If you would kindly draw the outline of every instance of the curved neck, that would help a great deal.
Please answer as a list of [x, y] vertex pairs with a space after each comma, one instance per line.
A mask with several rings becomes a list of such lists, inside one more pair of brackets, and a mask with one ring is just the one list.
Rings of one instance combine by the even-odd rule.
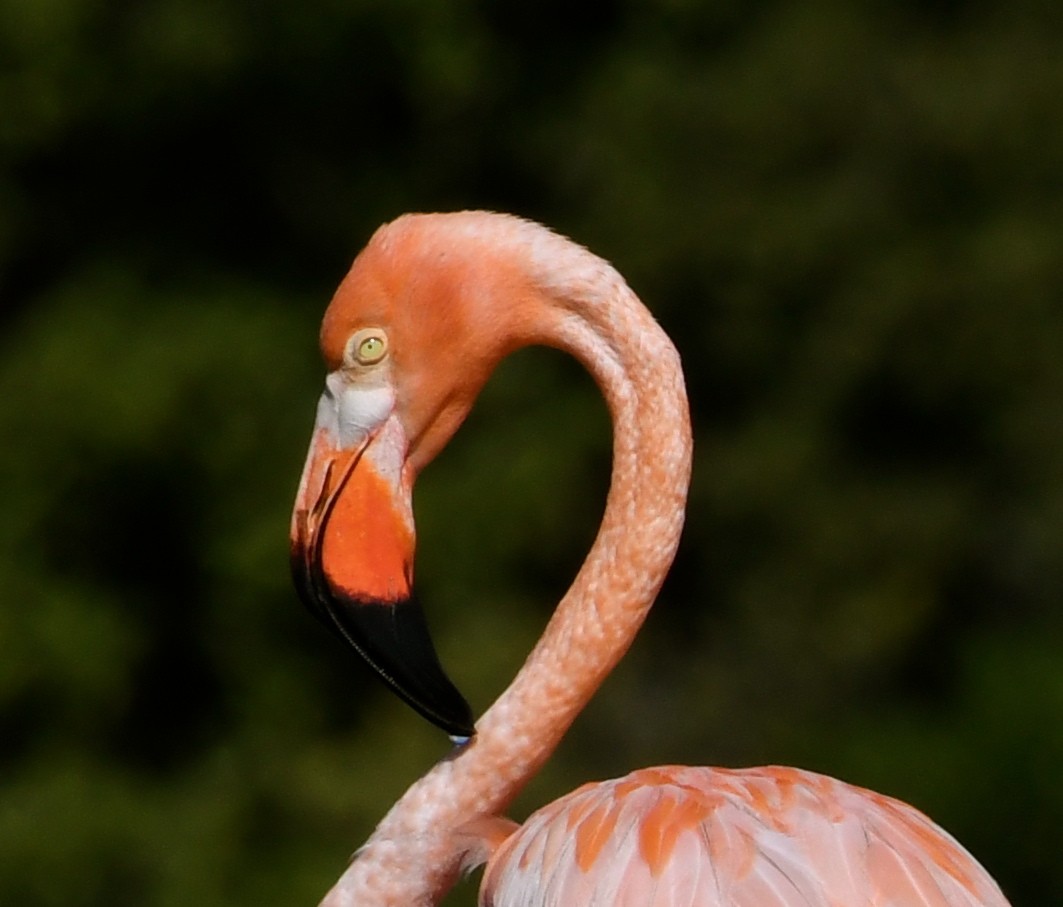
[[573, 720], [627, 649], [650, 608], [674, 556], [682, 527], [692, 448], [687, 404], [678, 354], [662, 330], [614, 270], [589, 254], [595, 265], [594, 280], [550, 292], [551, 326], [539, 339], [570, 352], [584, 363], [602, 390], [612, 417], [614, 434], [612, 479], [601, 526], [587, 559], [516, 678], [480, 720], [474, 740], [428, 772], [396, 803], [323, 903], [330, 905], [428, 905], [437, 903], [454, 882], [464, 848], [451, 831], [474, 818], [501, 813], [554, 750]]
[[470, 771], [482, 767], [497, 780], [477, 779], [486, 789], [508, 784], [503, 803], [509, 802], [554, 750], [569, 726], [628, 648], [646, 616], [672, 562], [682, 529], [691, 458], [689, 416], [678, 353], [649, 313], [618, 276], [605, 295], [565, 301], [580, 317], [562, 320], [556, 343], [585, 363], [604, 394], [613, 422], [612, 476], [603, 519], [593, 545], [574, 582], [557, 607], [543, 635], [514, 681], [477, 724], [479, 753], [470, 753]]

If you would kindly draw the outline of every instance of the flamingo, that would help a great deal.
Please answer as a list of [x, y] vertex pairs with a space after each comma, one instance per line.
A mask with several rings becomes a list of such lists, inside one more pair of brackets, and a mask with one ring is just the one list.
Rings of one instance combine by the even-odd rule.
[[[324, 622], [357, 649], [399, 695], [453, 738], [454, 749], [397, 800], [322, 903], [328, 907], [423, 906], [438, 904], [462, 872], [486, 863], [479, 895], [481, 907], [606, 907], [1006, 907], [1008, 901], [986, 871], [955, 840], [912, 806], [819, 774], [775, 766], [744, 769], [663, 766], [584, 786], [539, 810], [519, 826], [501, 814], [556, 747], [568, 727], [630, 645], [670, 568], [683, 523], [692, 445], [683, 377], [676, 349], [617, 271], [604, 260], [544, 227], [506, 214], [460, 212], [406, 215], [380, 228], [354, 262], [325, 312], [319, 340], [328, 371], [292, 520], [292, 568], [301, 597]], [[414, 479], [455, 433], [498, 360], [528, 343], [569, 351], [590, 371], [604, 395], [614, 426], [612, 476], [601, 526], [585, 562], [516, 678], [474, 726], [469, 707], [441, 669], [412, 589], [414, 530], [411, 500]]]

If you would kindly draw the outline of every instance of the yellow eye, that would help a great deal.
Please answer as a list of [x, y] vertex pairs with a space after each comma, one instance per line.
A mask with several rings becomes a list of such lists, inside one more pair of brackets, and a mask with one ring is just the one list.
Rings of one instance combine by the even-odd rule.
[[347, 346], [347, 359], [350, 364], [372, 365], [379, 362], [385, 357], [388, 347], [386, 335], [382, 329], [376, 328], [367, 328], [359, 331], [352, 335]]

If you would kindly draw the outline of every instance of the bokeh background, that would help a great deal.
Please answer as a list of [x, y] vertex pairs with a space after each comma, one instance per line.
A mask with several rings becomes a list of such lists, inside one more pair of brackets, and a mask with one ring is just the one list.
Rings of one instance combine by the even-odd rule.
[[[956, 834], [993, 871], [1016, 904], [1063, 904], [1059, 830], [1063, 790], [1063, 7], [1055, 3], [672, 0], [592, 3], [380, 0], [1, 0], [0, 22], [0, 902], [23, 907], [315, 904], [389, 803], [446, 749], [446, 740], [391, 696], [298, 605], [287, 578], [287, 522], [322, 378], [315, 330], [333, 288], [376, 224], [409, 210], [500, 208], [547, 222], [613, 261], [676, 339], [686, 365], [698, 443], [688, 527], [676, 567], [638, 643], [514, 811], [517, 816], [583, 781], [654, 763], [797, 763], [913, 801]], [[559, 353], [526, 350], [504, 364], [462, 433], [418, 485], [419, 584], [449, 672], [481, 712], [515, 671], [592, 539], [608, 479], [609, 420], [591, 382]], [[476, 883], [466, 882], [447, 903], [471, 904]]]

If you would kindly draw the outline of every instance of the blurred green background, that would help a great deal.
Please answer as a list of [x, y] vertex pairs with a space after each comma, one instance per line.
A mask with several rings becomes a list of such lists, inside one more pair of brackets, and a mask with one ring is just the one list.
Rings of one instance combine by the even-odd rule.
[[[678, 342], [687, 370], [698, 443], [687, 534], [673, 573], [638, 643], [514, 811], [517, 816], [583, 781], [654, 763], [796, 763], [913, 801], [952, 831], [993, 871], [1015, 904], [1063, 904], [1058, 825], [1063, 807], [1063, 95], [1063, 7], [1049, 2], [647, 2], [283, 0], [0, 0], [0, 902], [25, 906], [315, 904], [391, 801], [446, 749], [445, 738], [393, 698], [298, 605], [287, 575], [287, 522], [322, 378], [315, 330], [331, 291], [374, 227], [404, 211], [488, 206], [543, 220], [613, 261]], [[419, 582], [445, 663], [478, 712], [504, 687], [578, 565], [600, 516], [609, 456], [609, 422], [591, 381], [556, 352], [524, 351], [503, 365], [465, 429], [418, 485]], [[466, 882], [448, 903], [471, 904], [476, 883]]]

